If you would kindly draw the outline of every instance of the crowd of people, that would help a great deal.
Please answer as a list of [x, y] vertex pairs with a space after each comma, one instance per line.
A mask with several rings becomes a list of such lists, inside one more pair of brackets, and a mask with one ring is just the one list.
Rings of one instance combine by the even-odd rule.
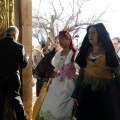
[[[60, 31], [58, 35], [56, 36], [54, 42], [54, 46], [49, 40], [43, 48], [41, 44], [34, 47], [32, 51], [32, 55], [33, 77], [37, 78], [36, 89], [36, 94], [37, 98], [34, 104], [33, 109], [32, 120], [96, 120], [120, 120], [120, 69], [119, 65], [120, 57], [120, 37], [115, 37], [111, 39], [107, 30], [103, 23], [98, 23], [88, 26], [86, 30], [86, 34], [80, 47], [79, 50], [75, 48], [71, 35], [68, 31], [64, 30]], [[4, 108], [15, 110], [12, 113], [15, 120], [26, 120], [26, 116], [24, 110], [24, 108], [19, 91], [20, 87], [20, 83], [18, 67], [20, 65], [21, 68], [25, 68], [28, 64], [29, 56], [24, 50], [24, 46], [17, 42], [19, 32], [18, 28], [14, 26], [10, 26], [6, 32], [6, 37], [0, 40], [0, 55], [2, 55], [2, 59], [0, 59], [0, 96], [0, 120], [5, 120], [5, 115]], [[6, 103], [8, 100], [12, 107], [8, 107]]]

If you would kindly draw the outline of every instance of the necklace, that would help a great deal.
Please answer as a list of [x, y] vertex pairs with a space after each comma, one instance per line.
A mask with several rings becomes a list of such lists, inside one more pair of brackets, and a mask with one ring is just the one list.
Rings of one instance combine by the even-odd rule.
[[102, 54], [100, 54], [94, 57], [92, 54], [92, 52], [90, 55], [90, 59], [96, 59], [102, 56]]
[[67, 56], [70, 50], [66, 51], [62, 50], [61, 55], [63, 56]]

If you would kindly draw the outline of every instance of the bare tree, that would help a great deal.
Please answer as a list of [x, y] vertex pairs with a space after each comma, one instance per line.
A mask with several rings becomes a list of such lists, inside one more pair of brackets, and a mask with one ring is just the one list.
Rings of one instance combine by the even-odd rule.
[[[43, 16], [43, 14], [41, 14], [41, 10], [35, 14], [33, 14], [33, 20], [34, 18], [33, 25], [34, 29], [36, 27], [43, 30], [50, 39], [52, 43], [53, 41], [54, 43], [54, 38], [58, 33], [61, 30], [66, 30], [73, 33], [73, 37], [74, 37], [76, 33], [82, 29], [86, 29], [85, 28], [86, 25], [90, 25], [97, 22], [101, 21], [101, 16], [102, 16], [106, 13], [106, 9], [101, 12], [98, 15], [97, 10], [92, 14], [94, 15], [89, 15], [88, 18], [83, 21], [81, 18], [82, 10], [82, 6], [87, 2], [92, 0], [71, 0], [73, 1], [66, 5], [70, 7], [69, 9], [67, 13], [68, 14], [64, 14], [66, 13], [65, 8], [62, 3], [62, 0], [59, 0], [60, 11], [59, 9], [59, 12], [56, 6], [53, 1], [49, 1], [49, 7], [52, 7], [49, 9], [49, 13], [48, 15], [46, 11]], [[41, 7], [40, 5], [39, 8]]]

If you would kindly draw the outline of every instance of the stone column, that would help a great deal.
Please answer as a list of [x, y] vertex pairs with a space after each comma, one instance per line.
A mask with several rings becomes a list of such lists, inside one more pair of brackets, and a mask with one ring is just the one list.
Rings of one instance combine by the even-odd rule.
[[27, 120], [30, 120], [32, 115], [32, 0], [15, 0], [15, 25], [18, 26], [19, 30], [20, 30], [19, 41], [21, 43], [24, 45], [26, 53], [28, 53], [30, 58], [29, 59], [29, 64], [26, 69], [21, 70], [22, 84], [22, 97], [25, 109], [26, 114], [27, 116]]

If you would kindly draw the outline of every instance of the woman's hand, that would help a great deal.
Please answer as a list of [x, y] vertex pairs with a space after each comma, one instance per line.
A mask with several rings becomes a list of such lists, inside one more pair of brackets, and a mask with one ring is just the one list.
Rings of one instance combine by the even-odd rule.
[[47, 82], [44, 82], [43, 85], [45, 87], [47, 87]]
[[73, 103], [74, 105], [78, 105], [78, 100], [74, 98], [73, 99]]
[[[43, 87], [47, 88], [47, 92], [49, 88], [49, 85], [51, 84], [52, 81], [50, 80], [50, 82], [49, 81], [48, 82], [45, 82], [43, 83]], [[49, 82], [49, 83], [48, 83]]]
[[51, 75], [51, 78], [55, 78], [57, 76], [58, 72], [54, 71]]

